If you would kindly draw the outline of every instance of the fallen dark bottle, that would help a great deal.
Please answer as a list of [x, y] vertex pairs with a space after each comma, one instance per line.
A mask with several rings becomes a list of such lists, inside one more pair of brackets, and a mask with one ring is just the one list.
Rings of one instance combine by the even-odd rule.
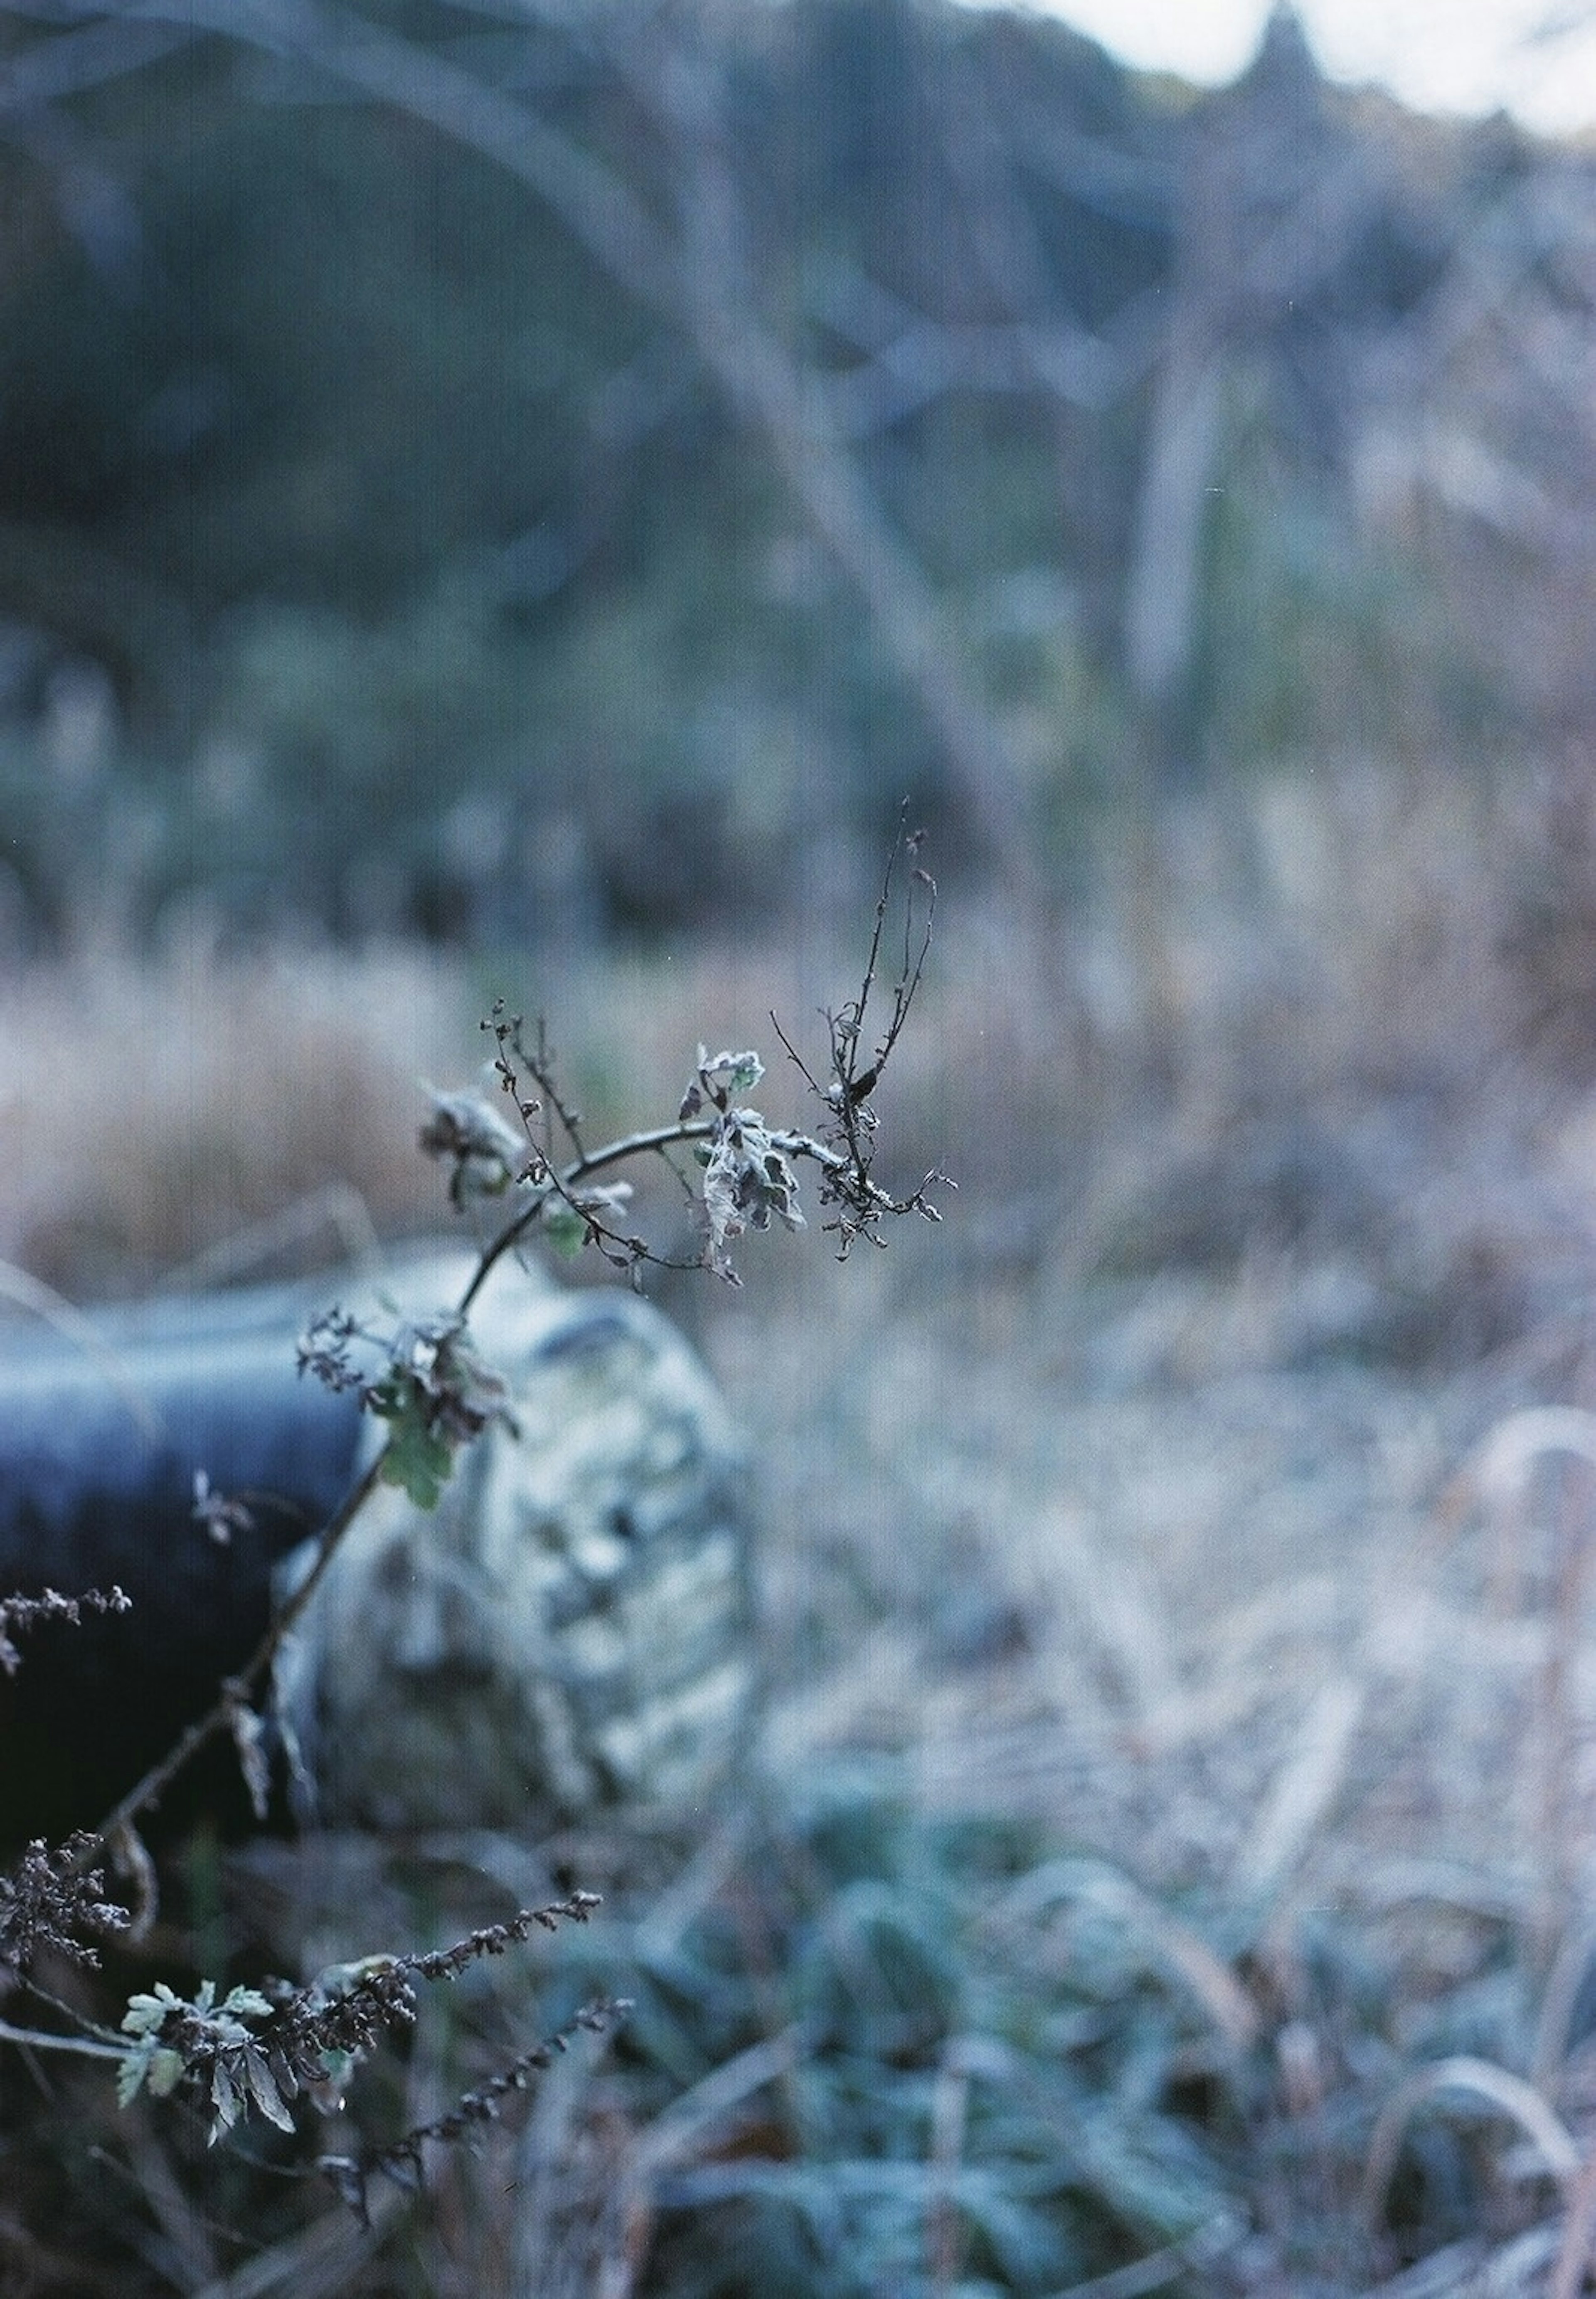
[[[0, 1833], [5, 1840], [93, 1824], [213, 1699], [220, 1679], [244, 1664], [269, 1623], [274, 1570], [328, 1518], [353, 1476], [361, 1436], [359, 1403], [296, 1374], [294, 1340], [317, 1303], [303, 1288], [273, 1288], [157, 1301], [95, 1317], [93, 1344], [20, 1319], [0, 1331], [0, 1597], [123, 1589], [131, 1602], [125, 1612], [84, 1614], [79, 1625], [41, 1622], [14, 1637], [18, 1664], [0, 1677]], [[206, 1789], [234, 1804], [211, 1765]]]
[[[270, 1703], [296, 1753], [292, 1803], [297, 1819], [403, 1831], [497, 1827], [532, 1831], [618, 1805], [688, 1809], [710, 1794], [741, 1747], [753, 1691], [743, 1448], [709, 1374], [664, 1316], [619, 1288], [571, 1292], [505, 1260], [472, 1306], [470, 1344], [503, 1386], [503, 1408], [465, 1448], [435, 1508], [383, 1483], [360, 1512], [278, 1656]], [[283, 1589], [388, 1426], [295, 1366], [297, 1338], [340, 1291], [326, 1279], [313, 1286], [191, 1298], [96, 1319], [93, 1349], [15, 1327], [0, 1342], [0, 1594], [124, 1589], [131, 1609], [19, 1633], [20, 1667], [0, 1680], [0, 1838], [93, 1826], [251, 1655]], [[342, 1296], [362, 1329], [401, 1330], [459, 1299], [473, 1266], [470, 1255], [433, 1250]], [[163, 1805], [169, 1822], [201, 1807], [227, 1823], [249, 1817], [236, 1756], [227, 1744]]]

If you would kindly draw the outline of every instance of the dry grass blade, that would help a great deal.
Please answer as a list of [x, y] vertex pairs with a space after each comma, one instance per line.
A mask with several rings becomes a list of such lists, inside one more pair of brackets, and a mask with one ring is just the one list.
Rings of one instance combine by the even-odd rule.
[[1470, 2094], [1517, 2123], [1541, 2154], [1549, 2170], [1567, 2195], [1571, 2194], [1580, 2168], [1579, 2150], [1564, 2123], [1532, 2084], [1490, 2062], [1468, 2055], [1457, 2055], [1424, 2070], [1401, 2086], [1380, 2114], [1369, 2143], [1364, 2174], [1362, 2201], [1365, 2221], [1371, 2231], [1376, 2229], [1409, 2123], [1416, 2111], [1427, 2101], [1449, 2091]]
[[1201, 2004], [1228, 2051], [1240, 2054], [1255, 2041], [1261, 2023], [1259, 2010], [1249, 1993], [1215, 1951], [1191, 1929], [1176, 1919], [1130, 1879], [1101, 1863], [1067, 1859], [1047, 1863], [1026, 1878], [1007, 1895], [997, 1913], [1000, 1922], [1035, 1921], [1054, 1905], [1068, 1901], [1089, 1902], [1115, 1915], [1146, 1942], [1159, 1962], [1178, 1979]]
[[[502, 2274], [507, 2288], [537, 2294], [539, 2299], [628, 2299], [652, 2231], [646, 2212], [637, 2212], [631, 2179], [635, 2138], [634, 2116], [623, 2086], [597, 2080], [613, 2030], [572, 2036], [572, 2048], [555, 2059], [540, 2084], [514, 2154], [515, 2177], [502, 2192], [507, 2198], [497, 2243], [503, 2267], [488, 2249], [478, 2270], [495, 2288]], [[480, 2193], [480, 2209], [495, 2217], [500, 2184], [496, 2178]]]
[[1508, 1415], [1490, 1432], [1462, 1473], [1472, 1480], [1483, 1499], [1494, 1509], [1512, 1508], [1521, 1501], [1538, 1460], [1550, 1452], [1567, 1451], [1596, 1465], [1596, 1414], [1573, 1407], [1529, 1407]]
[[943, 2049], [934, 2080], [931, 2097], [929, 2159], [934, 2179], [926, 2211], [926, 2246], [932, 2292], [940, 2299], [955, 2289], [959, 2272], [962, 2238], [956, 2203], [957, 2177], [966, 2147], [972, 2078], [983, 2072], [1002, 2080], [1010, 2074], [1009, 2056], [988, 2038], [977, 2035], [953, 2036]]
[[954, 2200], [957, 2171], [963, 2154], [969, 2095], [969, 2075], [952, 2054], [945, 2054], [933, 2085], [930, 2159], [933, 2170], [941, 2176], [927, 2202], [926, 2239], [932, 2290], [941, 2298], [953, 2289], [960, 2264], [960, 2232]]
[[334, 1182], [294, 1199], [278, 1213], [219, 1241], [187, 1262], [163, 1273], [155, 1290], [159, 1293], [183, 1292], [232, 1283], [287, 1249], [304, 1244], [325, 1230], [337, 1241], [342, 1262], [369, 1274], [381, 1269], [382, 1242], [366, 1197], [351, 1183]]
[[790, 2072], [800, 2056], [803, 2039], [801, 2030], [792, 2027], [772, 2039], [740, 2053], [696, 2083], [663, 2111], [642, 2137], [636, 2158], [639, 2172], [647, 2179], [688, 2159], [707, 2136], [750, 2096]]
[[1596, 1467], [1596, 1415], [1575, 1407], [1527, 1407], [1507, 1415], [1492, 1429], [1455, 1481], [1445, 1504], [1446, 1517], [1455, 1524], [1472, 1493], [1484, 1506], [1492, 1529], [1492, 1556], [1488, 1577], [1492, 1611], [1503, 1617], [1512, 1609], [1522, 1584], [1525, 1564], [1523, 1552], [1529, 1530], [1526, 1511], [1535, 1472], [1545, 1457], [1563, 1453]]
[[414, 2199], [395, 2189], [386, 2189], [373, 2195], [370, 2206], [370, 2228], [368, 2233], [345, 2209], [326, 2213], [302, 2230], [263, 2251], [243, 2266], [204, 2285], [192, 2295], [192, 2299], [270, 2299], [273, 2293], [290, 2292], [295, 2299], [332, 2299], [350, 2289], [356, 2269], [372, 2256]]
[[1541, 2277], [1556, 2245], [1556, 2229], [1539, 2226], [1492, 2253], [1476, 2239], [1445, 2247], [1395, 2278], [1359, 2295], [1359, 2299], [1531, 2299], [1542, 2287]]
[[1132, 1712], [1138, 1734], [1156, 1729], [1156, 1720], [1180, 1707], [1183, 1694], [1165, 1619], [1151, 1589], [1127, 1559], [1109, 1555], [1077, 1511], [1062, 1506], [1052, 1508], [1037, 1526], [1034, 1547], [1055, 1586], [1060, 1577], [1114, 1674]]
[[620, 2237], [602, 2263], [595, 2299], [630, 2299], [636, 2263], [645, 2254], [653, 2218], [652, 2190], [661, 2172], [688, 2161], [744, 2101], [792, 2071], [802, 2041], [796, 2029], [791, 2030], [737, 2054], [672, 2102], [639, 2137], [626, 2168], [614, 2212]]
[[1052, 2299], [1147, 2299], [1198, 2267], [1218, 2258], [1235, 2243], [1241, 2231], [1237, 2220], [1223, 2213], [1185, 2242], [1165, 2246], [1142, 2259], [1054, 2295]]
[[1232, 1889], [1242, 1905], [1268, 1908], [1307, 1852], [1314, 1834], [1329, 1812], [1345, 1780], [1351, 1748], [1367, 1705], [1367, 1687], [1359, 1679], [1337, 1675], [1318, 1689], [1305, 1717], [1296, 1747], [1277, 1778], [1236, 1864]]
[[122, 1357], [109, 1346], [97, 1327], [53, 1289], [9, 1262], [0, 1262], [0, 1295], [49, 1325], [96, 1365], [140, 1430], [153, 1445], [164, 1443], [169, 1436], [157, 1413], [133, 1380]]
[[1584, 2287], [1585, 2274], [1596, 2239], [1596, 2154], [1583, 2165], [1569, 2194], [1564, 2232], [1548, 2292], [1548, 2299], [1577, 2299]]
[[1578, 2299], [1584, 2287], [1584, 2271], [1592, 2262], [1592, 2246], [1596, 2246], [1596, 2154], [1581, 2169], [1568, 2200], [1568, 2218], [1564, 2222], [1564, 2238], [1557, 2248], [1557, 2260], [1545, 2299]]
[[[1596, 1413], [1568, 1406], [1532, 1406], [1511, 1412], [1496, 1423], [1460, 1473], [1443, 1503], [1443, 1518], [1455, 1530], [1474, 1498], [1484, 1508], [1492, 1546], [1486, 1578], [1492, 1617], [1505, 1622], [1520, 1609], [1532, 1572], [1532, 1546], [1538, 1538], [1546, 1559], [1545, 1643], [1537, 1679], [1529, 1784], [1535, 1867], [1542, 1880], [1537, 1930], [1542, 1953], [1563, 1929], [1575, 1885], [1570, 1867], [1569, 1829], [1582, 1727], [1575, 1699], [1575, 1672], [1591, 1560], [1589, 1477], [1596, 1469]], [[1555, 1491], [1542, 1491], [1547, 1518], [1537, 1525], [1532, 1508], [1542, 1464], [1559, 1459], [1576, 1466]]]
[[1530, 2079], [1539, 2091], [1550, 2091], [1567, 2055], [1570, 2025], [1580, 1990], [1596, 1952], [1596, 1919], [1566, 1929], [1548, 1974], [1535, 2029], [1530, 2065]]
[[1269, 1588], [1218, 1623], [1202, 1640], [1203, 1673], [1189, 1690], [1182, 1689], [1170, 1706], [1147, 1719], [1140, 1738], [1149, 1756], [1164, 1757], [1239, 1727], [1269, 1698], [1273, 1686], [1266, 1660], [1271, 1645], [1284, 1645], [1333, 1630], [1342, 1608], [1342, 1592], [1332, 1574], [1315, 1574]]
[[163, 2245], [185, 2291], [209, 2287], [217, 2278], [218, 2265], [211, 2230], [195, 2196], [186, 2193], [161, 2139], [145, 2114], [135, 2114], [128, 2122], [125, 2141], [129, 2164], [163, 2238]]

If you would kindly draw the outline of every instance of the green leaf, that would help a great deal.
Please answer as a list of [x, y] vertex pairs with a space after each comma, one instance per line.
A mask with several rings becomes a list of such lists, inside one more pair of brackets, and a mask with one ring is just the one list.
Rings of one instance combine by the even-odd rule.
[[570, 1207], [563, 1205], [553, 1205], [544, 1217], [544, 1232], [553, 1249], [565, 1258], [574, 1258], [581, 1252], [588, 1234], [588, 1223]]
[[380, 1465], [380, 1481], [403, 1490], [414, 1506], [428, 1513], [436, 1507], [452, 1473], [453, 1457], [448, 1442], [425, 1425], [419, 1415], [407, 1415], [395, 1421]]

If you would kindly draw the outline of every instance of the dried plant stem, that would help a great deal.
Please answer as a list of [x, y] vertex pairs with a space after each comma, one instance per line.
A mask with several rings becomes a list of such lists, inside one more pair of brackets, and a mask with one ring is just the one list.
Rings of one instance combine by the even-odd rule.
[[98, 2040], [85, 2036], [67, 2036], [53, 2032], [22, 2029], [0, 2020], [0, 2042], [36, 2050], [71, 2054], [76, 2056], [120, 2061], [124, 2055], [125, 2046]]
[[[692, 1120], [636, 1132], [572, 1160], [557, 1172], [551, 1169], [549, 1179], [556, 1195], [566, 1201], [583, 1181], [635, 1158], [665, 1152], [671, 1148], [710, 1137], [714, 1129], [711, 1121]], [[544, 1213], [545, 1200], [540, 1198], [510, 1220], [484, 1250], [457, 1306], [458, 1315], [467, 1315], [496, 1265], [528, 1236]]]
[[200, 1749], [229, 1728], [240, 1703], [257, 1692], [289, 1631], [303, 1611], [328, 1568], [345, 1532], [369, 1501], [380, 1480], [384, 1454], [379, 1452], [359, 1477], [320, 1537], [319, 1552], [310, 1573], [280, 1607], [243, 1669], [226, 1681], [211, 1709], [187, 1727], [172, 1746], [116, 1804], [93, 1833], [84, 1855], [85, 1863], [95, 1849], [122, 1836], [145, 1812], [154, 1807]]
[[7, 1299], [50, 1326], [96, 1365], [142, 1433], [154, 1444], [164, 1442], [169, 1435], [152, 1403], [141, 1391], [121, 1355], [108, 1345], [93, 1321], [46, 1284], [10, 1262], [0, 1262], [0, 1299]]

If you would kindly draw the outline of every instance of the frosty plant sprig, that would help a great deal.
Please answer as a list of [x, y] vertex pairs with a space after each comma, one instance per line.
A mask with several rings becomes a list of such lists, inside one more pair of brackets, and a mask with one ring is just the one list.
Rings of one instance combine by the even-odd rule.
[[[478, 1954], [497, 1954], [534, 1928], [584, 1920], [597, 1901], [580, 1892], [426, 1957], [370, 1956], [295, 1991], [278, 1980], [221, 1988], [208, 1979], [185, 1996], [161, 1980], [127, 2003], [113, 2030], [36, 1988], [29, 1967], [41, 1947], [93, 1966], [98, 1941], [117, 1931], [141, 1938], [154, 1913], [156, 1872], [137, 1828], [204, 1747], [229, 1736], [257, 1814], [264, 1815], [270, 1785], [270, 1691], [276, 1658], [353, 1523], [383, 1482], [401, 1488], [418, 1508], [435, 1508], [461, 1450], [495, 1422], [514, 1430], [508, 1384], [477, 1354], [469, 1323], [475, 1301], [497, 1263], [537, 1234], [562, 1254], [593, 1249], [636, 1280], [644, 1266], [702, 1267], [735, 1284], [732, 1249], [750, 1232], [806, 1227], [798, 1177], [809, 1165], [841, 1258], [861, 1235], [877, 1243], [885, 1216], [914, 1213], [935, 1222], [935, 1173], [901, 1198], [873, 1179], [877, 1129], [873, 1098], [923, 978], [935, 889], [901, 827], [884, 876], [860, 992], [826, 1020], [830, 1068], [822, 1083], [772, 1016], [779, 1041], [823, 1113], [814, 1133], [773, 1123], [761, 1108], [769, 1083], [758, 1052], [699, 1047], [674, 1119], [593, 1147], [560, 1083], [546, 1033], [497, 1007], [486, 1022], [499, 1093], [435, 1092], [420, 1142], [446, 1166], [455, 1209], [503, 1208], [456, 1302], [435, 1314], [373, 1325], [335, 1306], [314, 1322], [300, 1344], [300, 1369], [358, 1398], [384, 1432], [248, 1660], [107, 1816], [55, 1849], [37, 1842], [0, 1887], [0, 1978], [35, 1990], [73, 2029], [0, 2029], [0, 2040], [116, 2062], [121, 2100], [186, 2093], [206, 2110], [212, 2139], [254, 2116], [286, 2130], [299, 2123], [299, 2103], [335, 2104], [350, 2069], [389, 2029], [415, 2017], [415, 1979], [450, 1976]], [[585, 2029], [603, 2034], [626, 2006], [601, 1997], [433, 2121], [368, 2156], [323, 2158], [323, 2171], [362, 2218], [371, 2176], [414, 2177], [423, 2147], [464, 2139]], [[622, 1168], [662, 1158], [695, 1210], [700, 1247], [690, 1261], [673, 1261], [627, 1224], [633, 1190]], [[115, 1591], [0, 1604], [0, 1668], [23, 1664], [6, 1631], [94, 1606], [118, 1610], [127, 1601]], [[204, 1475], [195, 1485], [195, 1537], [224, 1545], [248, 1522], [248, 1497], [216, 1492]], [[902, 959], [878, 1027], [872, 1014], [899, 864], [909, 861]], [[104, 1898], [104, 1853], [138, 1886], [134, 1914]]]
[[[387, 1336], [335, 1309], [317, 1317], [299, 1344], [298, 1365], [337, 1391], [357, 1390], [365, 1407], [387, 1425], [387, 1438], [377, 1466], [381, 1481], [402, 1488], [417, 1506], [428, 1511], [436, 1506], [459, 1450], [495, 1420], [515, 1432], [506, 1383], [470, 1346], [464, 1313], [457, 1311], [405, 1322]], [[362, 1348], [377, 1355], [378, 1371], [362, 1373], [355, 1355]]]
[[[872, 1176], [878, 1120], [873, 1100], [922, 983], [935, 913], [935, 883], [917, 860], [924, 834], [898, 833], [883, 876], [862, 982], [855, 997], [823, 1016], [828, 1033], [829, 1074], [823, 1084], [772, 1014], [772, 1025], [786, 1054], [825, 1114], [817, 1133], [776, 1125], [745, 1100], [767, 1075], [756, 1050], [710, 1052], [702, 1042], [674, 1123], [626, 1135], [594, 1150], [584, 1143], [581, 1116], [562, 1092], [542, 1020], [529, 1041], [524, 1020], [498, 1004], [483, 1027], [495, 1038], [494, 1074], [515, 1121], [485, 1095], [435, 1094], [420, 1147], [450, 1165], [449, 1197], [456, 1206], [514, 1195], [517, 1208], [487, 1246], [459, 1307], [465, 1314], [496, 1262], [538, 1230], [555, 1250], [569, 1255], [594, 1247], [617, 1269], [702, 1266], [736, 1284], [729, 1247], [749, 1230], [804, 1227], [796, 1166], [806, 1161], [819, 1169], [819, 1198], [843, 1259], [861, 1235], [878, 1244], [884, 1218], [909, 1214], [940, 1220], [931, 1192], [952, 1183], [935, 1170], [902, 1198], [881, 1187]], [[702, 1243], [693, 1261], [674, 1259], [619, 1223], [633, 1194], [628, 1182], [600, 1179], [635, 1160], [663, 1158], [695, 1203]], [[900, 859], [910, 863], [900, 961], [890, 992], [890, 1011], [877, 1032], [870, 1028]], [[675, 1160], [685, 1150], [698, 1168], [697, 1188]]]
[[[877, 1125], [873, 1099], [921, 984], [931, 939], [936, 886], [917, 859], [923, 838], [899, 826], [882, 879], [860, 989], [841, 1008], [825, 1012], [831, 1066], [823, 1084], [772, 1015], [779, 1042], [825, 1114], [817, 1133], [774, 1125], [746, 1097], [766, 1080], [757, 1052], [699, 1050], [675, 1120], [588, 1148], [579, 1115], [562, 1092], [542, 1022], [533, 1036], [500, 1003], [482, 1027], [492, 1034], [501, 1102], [473, 1092], [435, 1093], [420, 1145], [450, 1166], [449, 1196], [456, 1207], [507, 1199], [511, 1209], [485, 1245], [454, 1307], [379, 1333], [335, 1307], [316, 1321], [300, 1346], [300, 1365], [337, 1390], [351, 1390], [386, 1427], [386, 1438], [320, 1533], [311, 1567], [283, 1602], [247, 1662], [98, 1825], [76, 1839], [71, 1865], [86, 1870], [104, 1845], [130, 1871], [147, 1872], [136, 1827], [203, 1748], [224, 1734], [233, 1739], [255, 1804], [261, 1803], [262, 1709], [282, 1642], [311, 1602], [347, 1531], [383, 1482], [398, 1486], [422, 1509], [436, 1506], [461, 1449], [494, 1421], [511, 1422], [505, 1384], [471, 1348], [467, 1321], [495, 1266], [539, 1231], [558, 1251], [594, 1249], [636, 1278], [643, 1266], [701, 1266], [737, 1283], [730, 1248], [749, 1230], [804, 1227], [797, 1169], [810, 1163], [842, 1259], [861, 1236], [879, 1244], [884, 1219], [908, 1214], [940, 1220], [931, 1192], [947, 1178], [934, 1171], [902, 1197], [874, 1180]], [[700, 1252], [685, 1265], [619, 1224], [632, 1191], [617, 1169], [656, 1156], [665, 1160], [698, 1209]], [[908, 865], [901, 952], [883, 1024], [870, 1027], [901, 862]], [[213, 1538], [230, 1499], [205, 1490], [202, 1515]]]
[[[796, 1169], [812, 1164], [841, 1259], [861, 1235], [878, 1244], [884, 1219], [909, 1214], [940, 1220], [930, 1192], [947, 1179], [935, 1171], [898, 1198], [873, 1179], [877, 1130], [873, 1099], [922, 982], [935, 910], [935, 884], [917, 861], [922, 837], [898, 831], [883, 876], [860, 990], [839, 1009], [826, 1012], [831, 1073], [823, 1085], [772, 1016], [779, 1040], [825, 1115], [817, 1134], [776, 1126], [743, 1099], [765, 1081], [756, 1052], [709, 1053], [702, 1044], [675, 1120], [588, 1148], [579, 1113], [564, 1095], [542, 1022], [532, 1033], [500, 1003], [482, 1026], [493, 1038], [500, 1101], [472, 1092], [435, 1093], [420, 1146], [450, 1167], [449, 1194], [456, 1208], [507, 1199], [511, 1209], [486, 1243], [454, 1307], [382, 1333], [335, 1307], [316, 1320], [300, 1347], [301, 1368], [359, 1399], [387, 1428], [387, 1437], [321, 1532], [311, 1568], [283, 1603], [244, 1668], [83, 1842], [87, 1851], [104, 1842], [137, 1863], [136, 1825], [204, 1747], [224, 1733], [233, 1739], [248, 1778], [260, 1744], [262, 1703], [283, 1640], [309, 1605], [348, 1529], [382, 1483], [400, 1486], [423, 1509], [436, 1506], [461, 1448], [495, 1421], [510, 1422], [505, 1384], [472, 1349], [467, 1321], [478, 1295], [497, 1264], [539, 1232], [564, 1253], [593, 1248], [636, 1279], [643, 1266], [706, 1268], [736, 1284], [729, 1248], [749, 1230], [803, 1227]], [[697, 1208], [702, 1243], [692, 1261], [675, 1260], [620, 1224], [632, 1188], [618, 1169], [647, 1158], [663, 1158]], [[869, 1030], [901, 860], [910, 864], [900, 957], [885, 1024]], [[225, 1507], [229, 1497], [206, 1495], [208, 1516]]]
[[[675, 1121], [588, 1148], [580, 1115], [562, 1090], [543, 1020], [532, 1033], [500, 1000], [481, 1027], [492, 1036], [499, 1101], [472, 1091], [433, 1091], [419, 1146], [449, 1168], [448, 1196], [457, 1211], [508, 1199], [514, 1208], [485, 1248], [456, 1308], [429, 1320], [404, 1322], [387, 1337], [335, 1308], [316, 1320], [300, 1345], [299, 1365], [337, 1390], [353, 1390], [388, 1432], [375, 1473], [427, 1510], [436, 1505], [460, 1448], [495, 1420], [512, 1425], [503, 1383], [470, 1347], [466, 1321], [482, 1284], [501, 1258], [537, 1233], [562, 1257], [593, 1249], [636, 1280], [644, 1266], [702, 1268], [740, 1284], [730, 1250], [750, 1231], [805, 1228], [797, 1166], [812, 1162], [842, 1258], [890, 1214], [941, 1218], [927, 1193], [943, 1177], [934, 1174], [902, 1199], [880, 1188], [870, 1173], [877, 1128], [872, 1099], [919, 989], [929, 945], [935, 882], [914, 860], [920, 837], [898, 835], [884, 876], [860, 992], [838, 1011], [826, 1013], [832, 1074], [823, 1087], [772, 1016], [782, 1046], [827, 1115], [818, 1135], [775, 1125], [749, 1100], [767, 1076], [758, 1051], [699, 1048]], [[622, 1223], [634, 1191], [615, 1169], [648, 1157], [665, 1159], [696, 1209], [702, 1244], [690, 1261], [669, 1256]], [[877, 1037], [866, 1035], [900, 854], [912, 861], [901, 967], [891, 993], [891, 1011]]]
[[[237, 1985], [219, 2001], [213, 1982], [203, 1980], [193, 1997], [182, 1997], [163, 1981], [130, 1997], [121, 2024], [124, 2038], [117, 2074], [119, 2103], [126, 2106], [142, 2089], [161, 2099], [187, 2085], [206, 2107], [212, 2145], [253, 2108], [280, 2130], [295, 2129], [295, 2103], [303, 2095], [325, 2115], [339, 2110], [354, 2069], [388, 2031], [414, 2025], [418, 2010], [417, 1980], [450, 1980], [480, 1957], [499, 1955], [538, 1929], [551, 1933], [565, 1923], [586, 1924], [602, 1903], [594, 1894], [577, 1891], [556, 1902], [520, 1910], [506, 1921], [483, 1927], [443, 1948], [403, 1955], [375, 1955], [330, 1967], [305, 1986], [270, 1979], [260, 1988]], [[629, 2007], [620, 2001], [602, 1997], [577, 2014], [578, 2025], [603, 2027]], [[526, 2075], [564, 2045], [549, 2039], [522, 2055], [507, 2087], [523, 2088]], [[422, 2139], [445, 2135], [430, 2124], [409, 2134], [386, 2154], [413, 2154]]]

